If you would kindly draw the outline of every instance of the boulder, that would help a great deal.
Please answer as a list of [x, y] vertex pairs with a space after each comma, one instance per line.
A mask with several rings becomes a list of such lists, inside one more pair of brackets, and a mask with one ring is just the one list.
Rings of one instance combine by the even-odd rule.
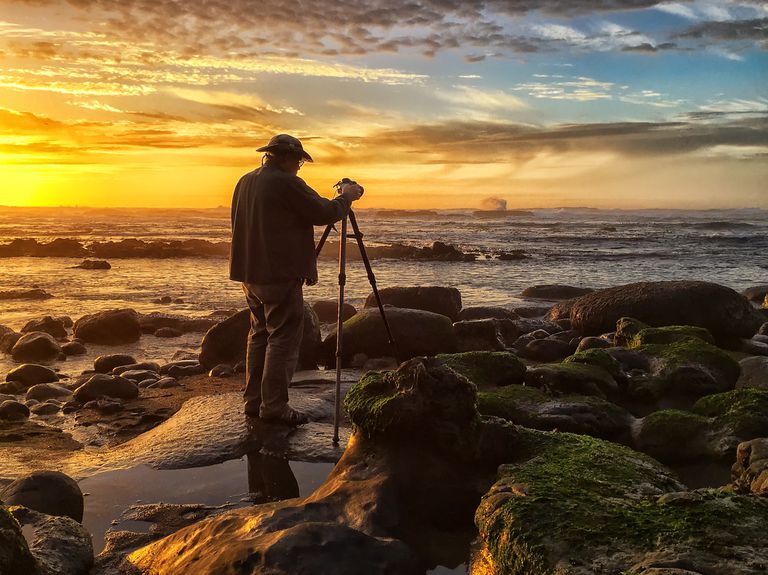
[[751, 493], [757, 495], [768, 495], [768, 438], [759, 438], [738, 444], [736, 460], [732, 468], [733, 485], [736, 491], [742, 493]]
[[585, 395], [605, 398], [615, 396], [619, 389], [617, 383], [608, 371], [598, 366], [579, 363], [554, 363], [539, 365], [528, 369], [525, 379], [525, 384], [540, 389], [549, 395], [556, 397], [566, 395]]
[[51, 369], [42, 365], [32, 364], [22, 364], [9, 372], [6, 376], [6, 381], [11, 381], [20, 383], [26, 389], [36, 384], [49, 383], [59, 381], [59, 375]]
[[742, 339], [731, 349], [756, 356], [768, 356], [768, 343], [753, 339]]
[[[343, 324], [343, 363], [347, 364], [355, 354], [362, 353], [369, 358], [396, 356], [400, 360], [420, 356], [430, 356], [440, 353], [451, 353], [456, 351], [456, 340], [451, 321], [447, 316], [421, 310], [386, 307], [385, 312], [396, 344], [397, 354], [390, 346], [384, 324], [378, 309], [365, 309]], [[322, 347], [322, 356], [328, 365], [335, 365], [336, 335], [334, 330], [324, 341]]]
[[48, 383], [33, 385], [27, 390], [26, 397], [27, 400], [35, 400], [41, 402], [43, 402], [49, 399], [59, 399], [66, 400], [72, 396], [72, 392], [64, 386]]
[[168, 327], [163, 327], [154, 332], [154, 336], [162, 338], [174, 338], [179, 337], [183, 335], [182, 331], [174, 328]]
[[46, 402], [35, 405], [30, 408], [30, 411], [34, 414], [38, 416], [43, 416], [52, 415], [57, 413], [61, 410], [61, 406], [55, 403]]
[[[379, 290], [379, 294], [383, 304], [404, 309], [417, 309], [447, 316], [453, 321], [457, 321], [462, 307], [461, 302], [461, 295], [458, 289], [449, 287], [435, 286], [418, 286], [414, 287], [390, 287]], [[372, 292], [366, 299], [364, 306], [366, 308], [377, 307], [377, 302]]]
[[0, 500], [4, 501], [6, 505], [22, 505], [28, 508], [48, 515], [69, 517], [78, 522], [82, 522], [84, 505], [83, 495], [76, 481], [61, 472], [55, 471], [37, 471], [15, 480], [0, 491]]
[[[143, 370], [154, 372], [159, 372], [161, 368], [157, 362], [151, 362], [148, 361], [123, 365], [112, 368], [111, 373], [114, 375], [120, 375], [128, 371]], [[196, 359], [192, 359], [193, 363], [198, 363]]]
[[[321, 323], [333, 323], [337, 322], [338, 316], [338, 302], [334, 300], [320, 300], [322, 301], [317, 301], [312, 304], [312, 309]], [[342, 321], [349, 319], [355, 315], [358, 311], [350, 304], [344, 303], [342, 307]]]
[[539, 389], [522, 385], [512, 385], [501, 388], [478, 391], [478, 411], [483, 415], [489, 415], [503, 418], [511, 422], [525, 427], [547, 431], [554, 430], [593, 436], [614, 441], [627, 441], [634, 418], [624, 409], [599, 397], [572, 395], [555, 398], [549, 396]]
[[30, 416], [30, 411], [28, 407], [22, 403], [14, 400], [4, 400], [0, 405], [0, 420], [9, 421], [16, 421], [26, 419]]
[[[199, 360], [204, 373], [223, 363], [234, 365], [245, 359], [248, 334], [250, 330], [250, 311], [246, 309], [240, 311], [210, 328], [202, 339]], [[304, 328], [298, 363], [298, 369], [316, 369], [317, 363], [318, 348], [321, 340], [319, 321], [309, 305], [305, 301], [304, 306]]]
[[742, 295], [750, 301], [761, 305], [768, 294], [768, 285], [758, 285], [748, 288], [741, 292]]
[[535, 339], [526, 344], [520, 351], [520, 355], [528, 359], [541, 362], [552, 362], [561, 360], [570, 355], [575, 349], [575, 347], [566, 342], [561, 341], [557, 339], [547, 337], [542, 339]]
[[61, 345], [61, 348], [64, 354], [68, 356], [72, 356], [83, 355], [87, 353], [87, 349], [83, 344], [78, 341], [71, 341]]
[[635, 449], [647, 454], [664, 463], [679, 465], [694, 462], [698, 462], [711, 458], [711, 440], [710, 431], [712, 420], [706, 417], [686, 411], [671, 409], [655, 411], [639, 421], [635, 436]]
[[596, 439], [564, 433], [546, 433], [520, 429], [519, 448], [523, 456], [499, 469], [498, 481], [483, 498], [475, 517], [479, 533], [476, 549], [472, 556], [469, 572], [530, 574], [567, 572], [571, 575], [591, 575], [595, 573], [622, 573], [667, 574], [720, 573], [732, 575], [754, 575], [768, 563], [768, 550], [759, 526], [768, 521], [768, 504], [760, 498], [712, 490], [687, 491], [667, 469], [648, 457], [621, 446]]
[[484, 319], [466, 320], [455, 322], [453, 328], [456, 337], [457, 345], [457, 349], [464, 352], [473, 351], [499, 351], [504, 350], [506, 346], [501, 331], [501, 323], [498, 319]]
[[471, 351], [462, 353], [448, 354], [440, 354], [436, 356], [437, 363], [448, 367], [465, 377], [481, 389], [519, 384], [523, 383], [526, 371], [526, 366], [514, 353], [506, 352]]
[[569, 314], [573, 327], [589, 335], [596, 335], [612, 330], [621, 317], [633, 317], [653, 327], [675, 325], [697, 326], [707, 329], [717, 341], [727, 341], [733, 338], [750, 337], [756, 332], [764, 320], [745, 298], [729, 288], [717, 284], [697, 281], [664, 281], [635, 283], [602, 290], [579, 297], [572, 303]]
[[41, 332], [47, 333], [57, 339], [62, 339], [67, 337], [67, 331], [62, 320], [60, 319], [55, 319], [50, 316], [45, 316], [41, 319], [28, 321], [21, 330], [22, 333]]
[[612, 347], [613, 343], [603, 338], [591, 336], [589, 336], [581, 339], [577, 347], [576, 352], [585, 351], [589, 349], [602, 349]]
[[22, 336], [22, 333], [12, 332], [7, 332], [0, 335], [0, 352], [7, 353], [11, 353], [11, 351], [14, 346]]
[[745, 358], [739, 361], [740, 369], [740, 375], [736, 383], [736, 388], [747, 387], [764, 388], [768, 389], [768, 357], [757, 356]]
[[121, 399], [135, 399], [139, 394], [139, 388], [135, 383], [119, 376], [114, 376], [103, 374], [98, 374], [93, 376], [77, 388], [74, 392], [74, 399], [82, 404], [86, 403], [104, 396]]
[[758, 331], [759, 336], [760, 335], [768, 335], [768, 322], [764, 322], [760, 327]]
[[194, 318], [157, 312], [153, 312], [148, 314], [140, 314], [139, 322], [143, 333], [151, 333], [157, 335], [158, 330], [165, 328], [170, 328], [182, 333], [204, 333], [216, 324], [216, 320], [212, 318]]
[[99, 373], [107, 373], [120, 366], [132, 365], [137, 363], [136, 359], [133, 356], [125, 354], [112, 354], [108, 355], [100, 356], [94, 361], [94, 370]]
[[542, 318], [547, 315], [551, 308], [551, 306], [520, 306], [512, 309], [512, 312], [520, 317], [525, 318]]
[[57, 358], [62, 352], [61, 348], [54, 338], [50, 334], [42, 332], [33, 332], [22, 335], [11, 349], [11, 354], [14, 360], [24, 362], [49, 361]]
[[41, 289], [35, 288], [36, 289], [24, 290], [18, 290], [0, 291], [0, 300], [24, 299], [25, 300], [41, 300], [53, 298], [53, 295]]
[[120, 372], [120, 376], [126, 379], [137, 383], [138, 382], [147, 379], [151, 378], [158, 379], [159, 376], [157, 372], [155, 371], [143, 369], [134, 369]]
[[36, 575], [40, 573], [36, 561], [32, 555], [18, 523], [5, 507], [0, 506], [0, 573], [11, 575], [13, 574]]
[[461, 321], [466, 321], [484, 319], [517, 319], [519, 318], [518, 314], [509, 309], [496, 306], [474, 306], [470, 307], [463, 307], [459, 313], [458, 320]]
[[104, 260], [92, 260], [87, 259], [72, 268], [76, 268], [90, 270], [107, 270], [111, 269], [111, 265], [108, 261]]
[[543, 284], [526, 288], [521, 292], [521, 296], [526, 297], [551, 300], [565, 300], [578, 297], [595, 291], [591, 288], [586, 288], [557, 284]]
[[135, 342], [141, 338], [141, 330], [138, 313], [131, 309], [117, 309], [86, 315], [77, 320], [73, 327], [74, 336], [85, 342], [109, 345], [117, 345]]
[[77, 521], [67, 516], [53, 516], [35, 511], [25, 507], [15, 507], [10, 510], [28, 535], [31, 542], [29, 549], [39, 566], [43, 575], [89, 575], [94, 564], [93, 549], [90, 532]]

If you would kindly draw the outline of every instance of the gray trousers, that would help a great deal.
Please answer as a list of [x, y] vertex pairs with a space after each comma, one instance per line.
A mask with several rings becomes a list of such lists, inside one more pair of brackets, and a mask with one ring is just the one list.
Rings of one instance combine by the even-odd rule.
[[284, 414], [288, 407], [288, 388], [297, 364], [303, 331], [304, 311], [302, 281], [298, 279], [293, 281], [274, 284], [242, 284], [250, 310], [250, 329], [248, 337], [246, 360], [246, 386], [244, 394], [246, 412], [253, 414], [257, 412], [263, 417], [278, 417]]

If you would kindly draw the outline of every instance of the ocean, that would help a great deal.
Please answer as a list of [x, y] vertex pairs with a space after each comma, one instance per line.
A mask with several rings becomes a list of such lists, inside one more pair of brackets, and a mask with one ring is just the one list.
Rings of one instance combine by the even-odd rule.
[[[686, 211], [678, 210], [615, 210], [566, 208], [494, 212], [466, 210], [357, 210], [357, 219], [367, 248], [391, 244], [421, 247], [440, 241], [479, 255], [469, 262], [389, 259], [371, 259], [378, 287], [417, 285], [453, 286], [461, 290], [464, 306], [481, 305], [518, 306], [526, 302], [519, 294], [527, 286], [555, 283], [600, 288], [639, 281], [693, 279], [716, 282], [740, 291], [752, 285], [768, 283], [768, 209]], [[38, 287], [56, 296], [44, 301], [0, 300], [0, 323], [19, 330], [28, 320], [46, 315], [78, 317], [95, 311], [128, 307], [143, 312], [159, 311], [201, 317], [217, 310], [244, 308], [244, 298], [239, 284], [229, 281], [227, 257], [109, 258], [112, 270], [71, 269], [85, 258], [49, 257], [0, 257], [0, 291]], [[58, 238], [72, 238], [84, 243], [138, 239], [145, 241], [202, 240], [219, 243], [229, 239], [229, 209], [162, 209], [0, 208], [0, 247], [18, 238], [34, 239], [43, 244]], [[337, 261], [321, 258], [319, 284], [304, 289], [308, 301], [337, 298]], [[371, 290], [362, 261], [347, 261], [346, 301], [360, 307]], [[199, 333], [180, 340], [149, 342], [152, 336], [143, 337], [140, 351], [166, 361], [177, 347], [193, 349], [199, 342]], [[521, 251], [525, 259], [499, 260], [497, 253]], [[164, 295], [181, 302], [165, 305], [152, 302]], [[7, 358], [0, 358], [0, 370], [7, 366]]]

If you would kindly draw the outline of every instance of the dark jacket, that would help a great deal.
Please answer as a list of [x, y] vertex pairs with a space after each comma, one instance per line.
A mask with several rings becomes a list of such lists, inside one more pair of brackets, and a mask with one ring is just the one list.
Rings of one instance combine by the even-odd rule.
[[271, 166], [266, 165], [243, 176], [235, 188], [231, 209], [232, 237], [230, 253], [230, 279], [246, 283], [265, 284], [275, 283], [301, 278], [313, 283], [317, 281], [317, 273], [313, 226], [331, 224], [347, 216], [351, 204], [340, 195], [331, 201], [322, 197], [312, 189], [299, 177]]

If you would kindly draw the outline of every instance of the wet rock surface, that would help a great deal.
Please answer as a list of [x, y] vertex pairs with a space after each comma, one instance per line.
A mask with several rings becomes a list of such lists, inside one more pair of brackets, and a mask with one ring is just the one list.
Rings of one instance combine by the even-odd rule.
[[[461, 295], [458, 289], [454, 288], [435, 286], [418, 286], [414, 287], [389, 287], [378, 290], [382, 304], [404, 309], [414, 309], [432, 312], [449, 317], [452, 321], [456, 321], [462, 308], [461, 301]], [[377, 306], [375, 295], [372, 291], [366, 299], [364, 307], [369, 308]]]
[[86, 315], [76, 321], [73, 327], [73, 335], [84, 342], [111, 345], [118, 345], [137, 341], [141, 336], [141, 331], [139, 315], [134, 309], [118, 309]]
[[29, 474], [14, 481], [0, 490], [0, 499], [7, 505], [20, 505], [47, 515], [69, 517], [78, 522], [82, 522], [84, 505], [82, 493], [77, 483], [67, 475], [56, 471], [40, 471]]

